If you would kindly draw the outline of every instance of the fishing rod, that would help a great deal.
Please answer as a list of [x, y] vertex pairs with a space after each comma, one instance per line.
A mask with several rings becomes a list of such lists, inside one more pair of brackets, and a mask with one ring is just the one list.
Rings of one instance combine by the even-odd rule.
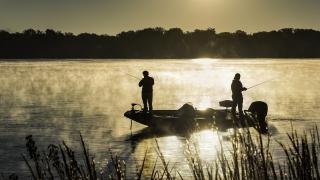
[[269, 79], [267, 80], [262, 82], [254, 85], [247, 88], [247, 90], [258, 86], [270, 81], [274, 79]]
[[142, 78], [139, 78], [133, 75], [126, 73], [127, 75], [139, 80]]
[[[143, 78], [140, 78], [136, 76], [126, 73], [125, 74], [139, 80]], [[159, 82], [159, 80], [158, 76], [155, 76], [155, 77]]]

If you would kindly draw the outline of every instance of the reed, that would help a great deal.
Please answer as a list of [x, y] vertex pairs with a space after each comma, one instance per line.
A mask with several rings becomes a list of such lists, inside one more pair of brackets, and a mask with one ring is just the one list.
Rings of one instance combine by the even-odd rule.
[[[236, 130], [231, 139], [231, 149], [226, 150], [223, 143], [221, 141], [216, 160], [212, 162], [205, 162], [200, 158], [197, 143], [189, 141], [186, 144], [186, 157], [193, 179], [199, 180], [208, 179], [233, 179], [231, 180], [257, 179], [320, 179], [319, 162], [320, 139], [318, 127], [314, 126], [312, 129], [300, 135], [294, 130], [287, 134], [289, 144], [276, 141], [283, 150], [286, 159], [281, 161], [274, 161], [270, 145], [272, 140], [270, 135], [252, 135], [248, 128], [241, 131]], [[176, 170], [175, 166], [170, 164], [166, 159], [161, 150], [157, 140], [155, 140], [157, 156], [153, 167], [151, 175], [144, 174], [146, 161], [148, 150], [146, 151], [141, 165], [138, 165], [137, 172], [135, 177], [127, 177], [126, 163], [117, 156], [110, 152], [110, 163], [104, 171], [99, 173], [93, 157], [92, 157], [81, 134], [80, 137], [82, 154], [84, 161], [79, 161], [72, 149], [64, 142], [60, 145], [49, 145], [46, 151], [40, 151], [37, 146], [31, 135], [26, 137], [26, 146], [28, 155], [21, 155], [30, 171], [31, 178], [36, 180], [43, 179], [66, 179], [70, 180], [77, 179], [93, 180], [100, 179], [180, 179], [188, 179], [191, 177], [184, 177]], [[19, 179], [16, 175], [12, 174], [8, 179]], [[2, 175], [2, 179], [7, 179]]]
[[[299, 136], [296, 131], [292, 130], [292, 132], [287, 134], [290, 143], [287, 145], [277, 141], [277, 142], [282, 148], [285, 154], [286, 160], [279, 162], [278, 160], [276, 163], [270, 150], [271, 135], [267, 135], [266, 140], [263, 141], [263, 135], [259, 134], [257, 137], [253, 137], [248, 129], [242, 132], [236, 132], [232, 139], [232, 149], [228, 152], [224, 151], [222, 143], [220, 144], [221, 148], [218, 154], [217, 160], [206, 167], [202, 166], [199, 169], [199, 165], [201, 161], [196, 150], [193, 154], [189, 154], [188, 160], [191, 165], [189, 166], [194, 175], [194, 179], [245, 179], [296, 179], [319, 179], [319, 167], [320, 139], [317, 125], [313, 129]], [[203, 176], [204, 168], [206, 168], [207, 174], [206, 178]]]

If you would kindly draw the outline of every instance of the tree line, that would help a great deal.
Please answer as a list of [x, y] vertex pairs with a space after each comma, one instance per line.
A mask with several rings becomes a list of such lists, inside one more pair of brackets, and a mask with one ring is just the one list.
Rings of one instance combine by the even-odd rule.
[[302, 29], [286, 28], [274, 31], [264, 32], [260, 32], [249, 34], [240, 30], [231, 33], [227, 32], [216, 33], [215, 29], [211, 28], [204, 30], [195, 30], [192, 32], [185, 32], [179, 28], [174, 28], [167, 30], [160, 28], [147, 28], [142, 30], [122, 32], [114, 36], [108, 35], [100, 35], [89, 33], [83, 33], [76, 35], [50, 29], [43, 31], [28, 29], [21, 32], [17, 32], [11, 33], [4, 30], [0, 30], [0, 58], [197, 58], [201, 57], [224, 58], [313, 58], [320, 57], [320, 31], [309, 29]]

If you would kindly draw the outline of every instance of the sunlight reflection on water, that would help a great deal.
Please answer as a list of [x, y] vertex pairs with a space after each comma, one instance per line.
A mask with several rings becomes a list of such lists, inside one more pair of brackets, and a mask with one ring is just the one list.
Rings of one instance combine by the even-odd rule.
[[[248, 87], [271, 78], [275, 79], [244, 93], [244, 108], [248, 107], [252, 101], [260, 100], [268, 102], [269, 108], [268, 118], [274, 139], [286, 141], [285, 134], [290, 128], [290, 120], [299, 131], [307, 129], [320, 120], [318, 112], [320, 101], [319, 91], [320, 85], [320, 61], [314, 60], [286, 60], [264, 59], [241, 60], [209, 59], [194, 59], [190, 60], [122, 60], [70, 61], [24, 62], [0, 62], [0, 142], [0, 172], [9, 173], [19, 168], [20, 173], [26, 172], [26, 167], [20, 157], [20, 153], [26, 153], [24, 137], [32, 133], [42, 149], [51, 143], [58, 143], [64, 140], [75, 149], [79, 149], [79, 132], [81, 132], [97, 160], [103, 165], [110, 149], [129, 162], [128, 167], [134, 175], [136, 162], [140, 163], [147, 148], [148, 154], [147, 171], [151, 173], [153, 164], [157, 156], [154, 137], [157, 137], [160, 148], [167, 160], [173, 163], [183, 174], [188, 174], [185, 152], [187, 138], [173, 135], [153, 135], [144, 131], [145, 126], [134, 123], [131, 137], [129, 120], [123, 117], [123, 113], [130, 108], [130, 102], [140, 102], [140, 90], [137, 85], [138, 80], [132, 76], [141, 77], [141, 72], [147, 69], [155, 79], [154, 96], [154, 108], [159, 109], [176, 109], [180, 107], [186, 102], [192, 102], [194, 106], [200, 109], [208, 107], [219, 108], [218, 104], [220, 100], [231, 99], [230, 84], [236, 72], [242, 73], [242, 83]], [[232, 132], [218, 132], [209, 130], [192, 134], [191, 139], [197, 144], [201, 158], [208, 161], [214, 160], [220, 143], [224, 144], [228, 150], [228, 137]], [[279, 151], [275, 146], [274, 152]]]

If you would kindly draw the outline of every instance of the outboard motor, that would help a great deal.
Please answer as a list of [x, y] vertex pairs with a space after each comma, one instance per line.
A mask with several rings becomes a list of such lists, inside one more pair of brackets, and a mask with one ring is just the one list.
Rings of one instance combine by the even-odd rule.
[[261, 130], [263, 129], [267, 129], [267, 125], [266, 118], [268, 111], [268, 106], [265, 102], [259, 101], [255, 101], [254, 103], [253, 101], [249, 107], [248, 111], [252, 113], [255, 116], [259, 123]]

